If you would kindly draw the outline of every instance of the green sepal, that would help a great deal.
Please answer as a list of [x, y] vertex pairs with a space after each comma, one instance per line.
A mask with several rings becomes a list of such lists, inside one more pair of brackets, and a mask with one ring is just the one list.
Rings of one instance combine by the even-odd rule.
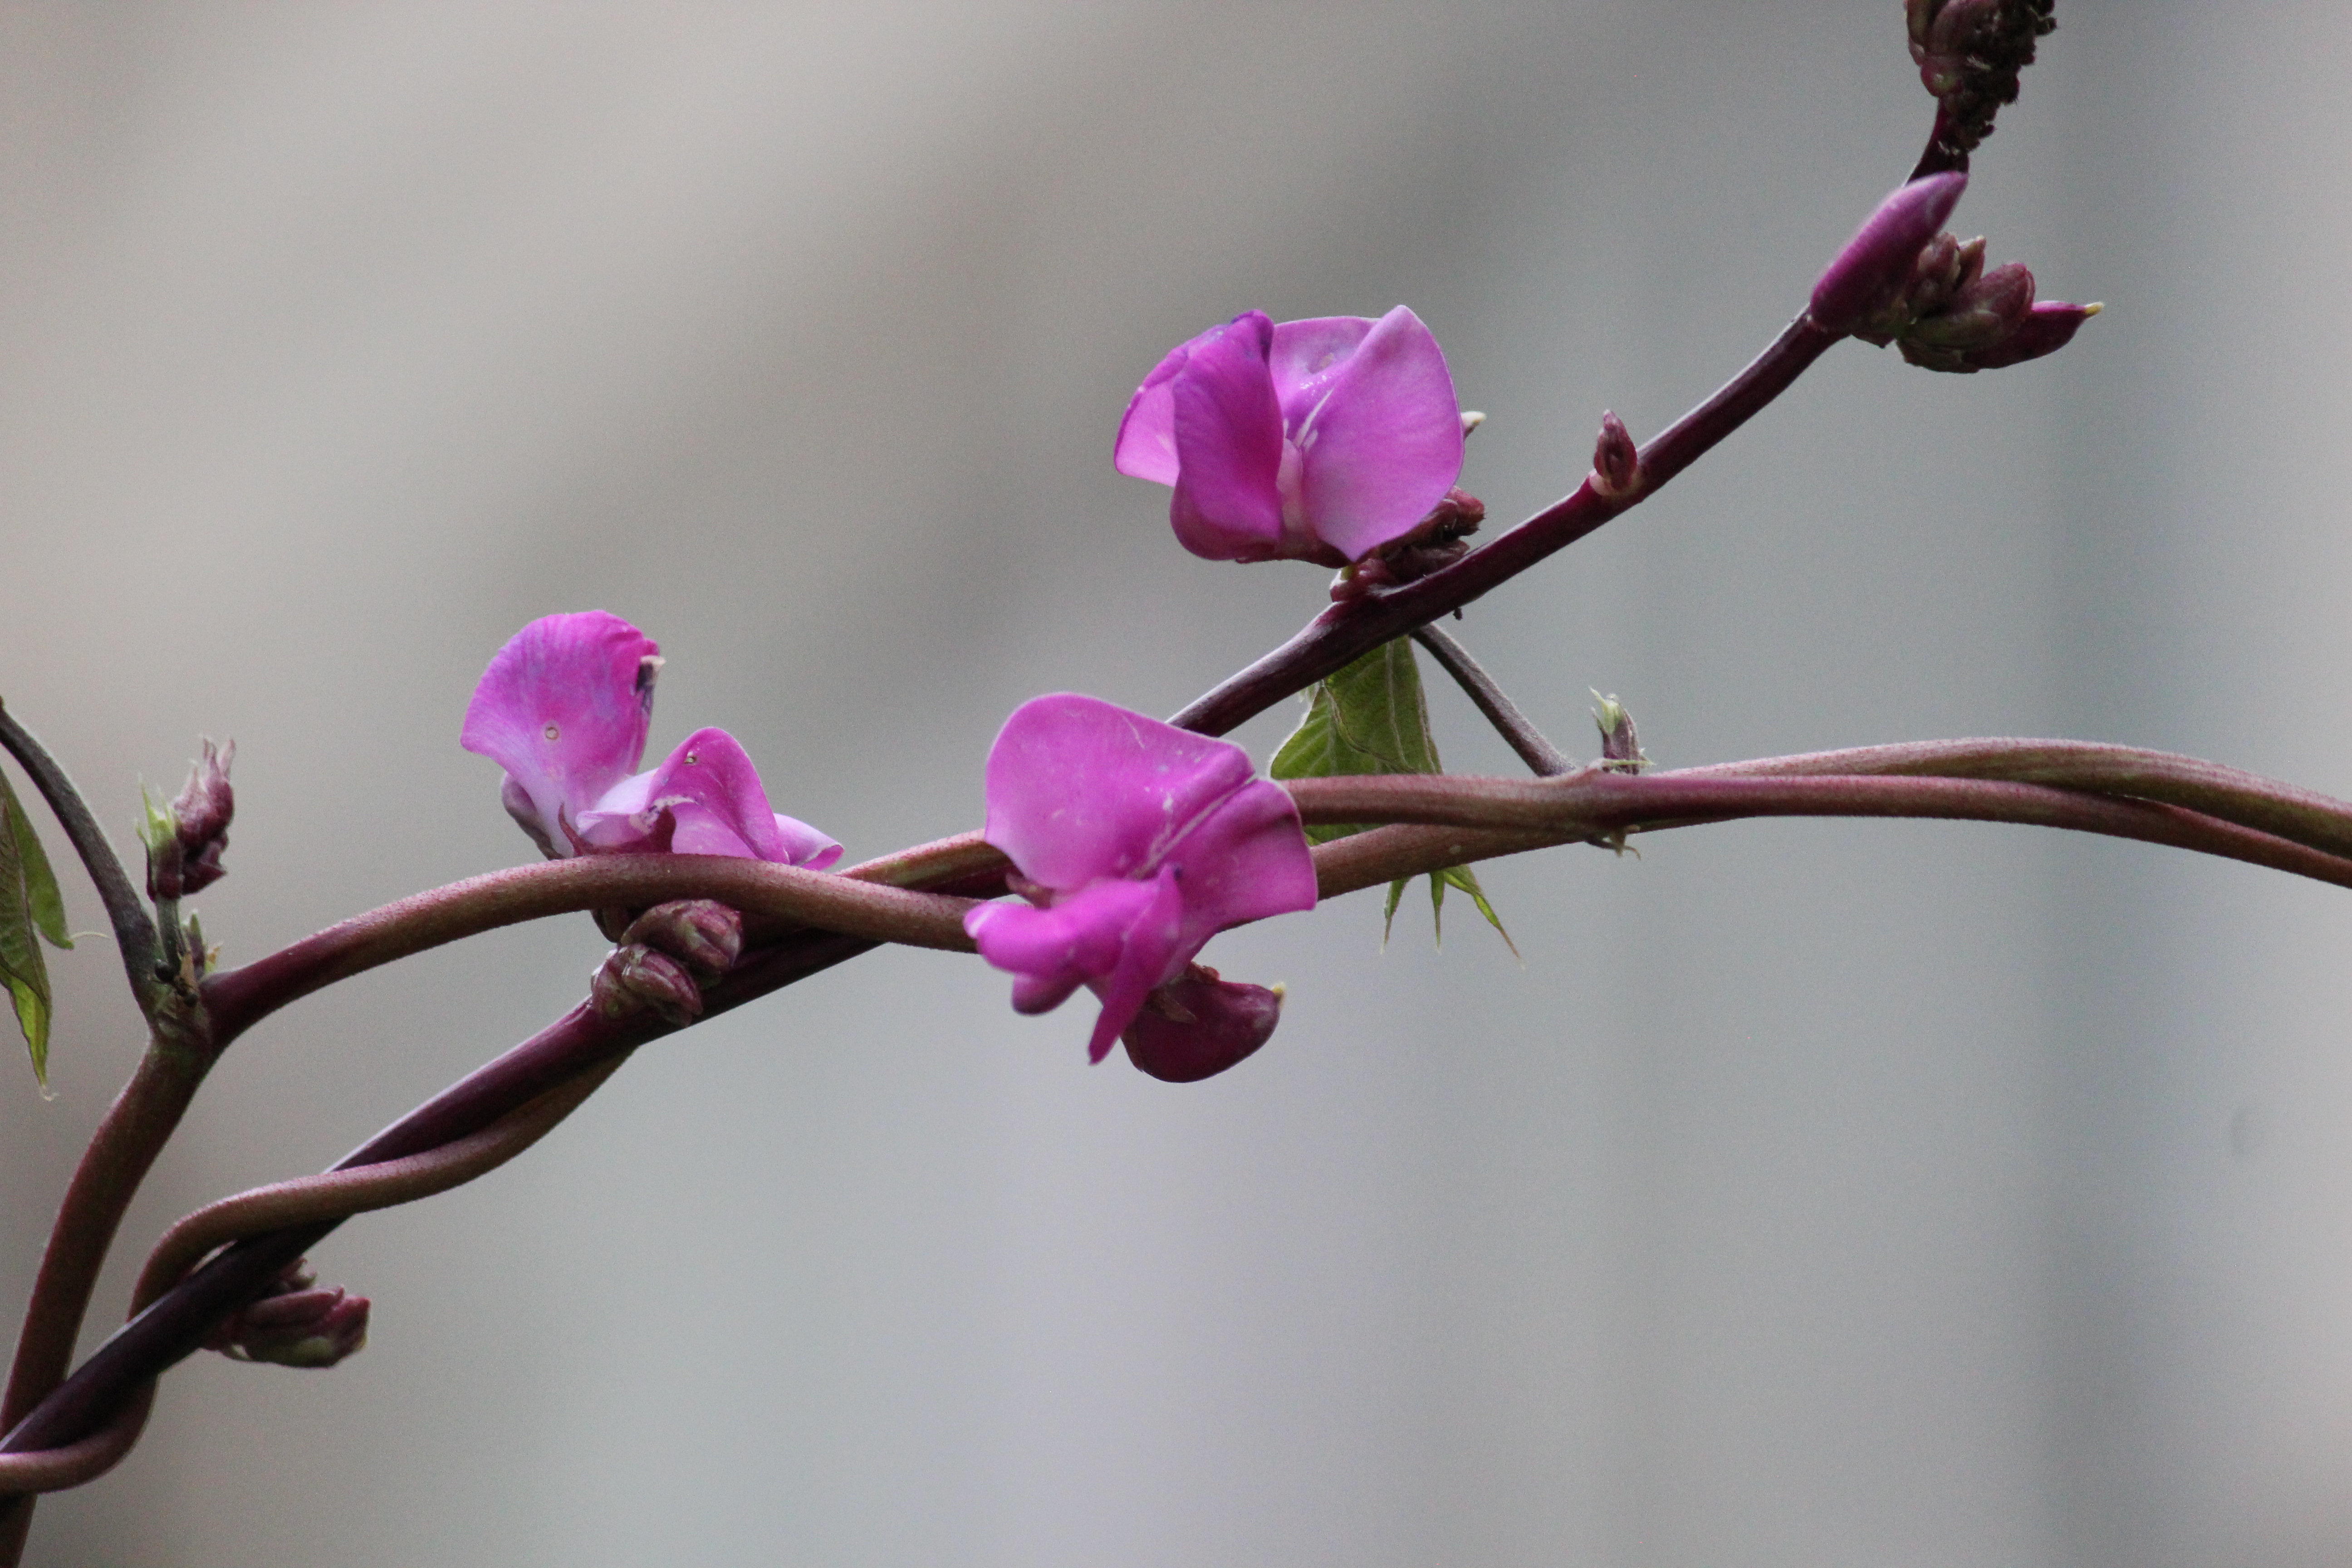
[[[1305, 716], [1275, 754], [1268, 771], [1274, 779], [1394, 773], [1436, 774], [1444, 772], [1431, 729], [1425, 698], [1412, 642], [1404, 637], [1366, 654], [1313, 688]], [[1448, 884], [1471, 894], [1482, 912], [1510, 946], [1508, 937], [1466, 865], [1431, 873], [1433, 916], [1442, 907], [1444, 889]], [[1364, 824], [1307, 826], [1309, 842], [1320, 844], [1364, 831]], [[1384, 913], [1383, 943], [1387, 939], [1409, 878], [1392, 883]]]

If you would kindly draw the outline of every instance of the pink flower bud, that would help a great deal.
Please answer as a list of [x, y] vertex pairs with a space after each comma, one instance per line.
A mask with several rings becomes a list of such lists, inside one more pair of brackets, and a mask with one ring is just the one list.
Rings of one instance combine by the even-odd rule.
[[309, 1369], [334, 1366], [364, 1347], [371, 1309], [369, 1299], [348, 1295], [342, 1288], [317, 1288], [306, 1260], [299, 1260], [279, 1276], [271, 1291], [223, 1320], [205, 1340], [205, 1346], [236, 1360]]
[[703, 1007], [699, 986], [686, 966], [675, 958], [638, 942], [614, 948], [591, 977], [591, 1004], [604, 1018], [616, 1021], [648, 1010], [673, 1026], [682, 1027], [699, 1019]]
[[656, 905], [638, 916], [621, 934], [622, 944], [640, 944], [674, 957], [705, 984], [717, 982], [734, 965], [742, 949], [742, 917], [736, 910], [709, 900], [686, 900]]
[[1601, 494], [1612, 498], [1630, 494], [1638, 484], [1638, 448], [1623, 422], [1612, 411], [1603, 411], [1592, 464], [1593, 488]]
[[1902, 292], [1912, 279], [1922, 252], [1948, 219], [1967, 184], [1967, 174], [1958, 171], [1934, 174], [1905, 184], [1885, 199], [1822, 273], [1812, 294], [1810, 314], [1816, 325], [1833, 333], [1850, 333]]
[[1986, 349], [2007, 339], [2019, 329], [2033, 305], [2035, 284], [2030, 269], [2014, 261], [1979, 276], [1957, 291], [1941, 310], [1922, 316], [1904, 336], [1904, 342], [1932, 350], [1970, 351]]
[[2053, 353], [2070, 342], [2083, 322], [2102, 310], [2103, 306], [2045, 301], [2036, 303], [2014, 332], [2000, 343], [1967, 355], [1970, 371], [2002, 368]]
[[183, 893], [193, 893], [218, 880], [226, 872], [220, 862], [234, 813], [234, 794], [227, 775], [235, 755], [234, 742], [218, 751], [208, 738], [201, 741], [202, 756], [194, 765], [184, 788], [171, 805], [182, 853], [181, 879]]

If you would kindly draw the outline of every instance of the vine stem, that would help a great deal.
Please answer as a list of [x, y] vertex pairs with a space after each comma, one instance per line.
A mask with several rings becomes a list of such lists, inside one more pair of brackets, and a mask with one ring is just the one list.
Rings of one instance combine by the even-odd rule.
[[[1391, 822], [1315, 850], [1319, 887], [1328, 898], [1442, 867], [1567, 842], [1763, 816], [1899, 816], [2013, 822], [2080, 830], [2184, 847], [2352, 887], [2352, 804], [2193, 759], [2122, 747], [2036, 740], [1979, 740], [1867, 748], [1643, 774], [1595, 768], [1535, 781], [1433, 775], [1382, 775], [1290, 781], [1287, 786], [1307, 822]], [[287, 1226], [237, 1241], [149, 1305], [0, 1443], [0, 1455], [82, 1444], [143, 1384], [195, 1347], [210, 1326], [299, 1257], [348, 1214], [288, 1207]], [[576, 1077], [671, 1030], [650, 1016], [611, 1023], [582, 1007], [412, 1112], [337, 1165], [341, 1173], [410, 1159], [424, 1171], [451, 1144], [482, 1131]], [[873, 946], [871, 937], [801, 931], [752, 953], [707, 997], [708, 1012], [724, 1011]], [[1000, 875], [1002, 862], [971, 834], [849, 872], [848, 877], [975, 881]]]
[[410, 897], [344, 921], [240, 968], [206, 978], [203, 992], [224, 1045], [260, 1017], [305, 994], [383, 963], [496, 928], [561, 913], [614, 907], [642, 908], [678, 899], [714, 899], [752, 918], [752, 938], [800, 925], [923, 947], [973, 951], [961, 921], [971, 900], [803, 868], [731, 857], [642, 854], [584, 857], [498, 871]]
[[[1335, 841], [1318, 851], [1318, 884], [1329, 897], [1458, 864], [1570, 842], [1610, 842], [1609, 836], [1767, 816], [1895, 817], [2002, 822], [2070, 829], [2185, 848], [2352, 888], [2352, 858], [2183, 807], [1998, 780], [1895, 776], [1677, 777], [1595, 771], [1572, 776], [1577, 790], [1528, 799], [1517, 781], [1386, 776], [1290, 781], [1303, 817], [1310, 823], [1420, 823], [1423, 826], [1392, 826]], [[1492, 791], [1431, 788], [1431, 784], [1500, 786]]]
[[[41, 742], [0, 704], [0, 743], [26, 773], [60, 825], [106, 910], [133, 1000], [149, 1027], [150, 1041], [131, 1076], [101, 1118], [68, 1184], [42, 1254], [0, 1403], [0, 1427], [12, 1426], [54, 1390], [65, 1376], [104, 1260], [129, 1205], [181, 1119], [215, 1058], [202, 1010], [164, 972], [156, 928], [112, 845], [69, 775]], [[30, 1498], [0, 1500], [0, 1561], [16, 1562], [30, 1522]], [[103, 1436], [85, 1447], [103, 1450]]]
[[1493, 727], [1538, 776], [1554, 776], [1572, 771], [1577, 763], [1549, 742], [1457, 640], [1433, 624], [1420, 627], [1412, 634], [1454, 681]]
[[158, 982], [159, 948], [156, 931], [142, 901], [109, 838], [66, 772], [34, 734], [23, 727], [0, 702], [0, 743], [23, 767], [61, 826], [96, 889], [114, 933], [131, 989], [142, 1013], [152, 1016]]

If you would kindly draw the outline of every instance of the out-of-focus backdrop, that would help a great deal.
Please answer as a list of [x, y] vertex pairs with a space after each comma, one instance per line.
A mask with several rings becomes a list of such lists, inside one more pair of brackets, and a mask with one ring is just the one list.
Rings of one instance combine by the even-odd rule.
[[[884, 952], [646, 1052], [539, 1151], [463, 1193], [347, 1226], [317, 1261], [377, 1303], [372, 1348], [324, 1375], [197, 1360], [167, 1381], [149, 1438], [113, 1478], [41, 1505], [33, 1561], [51, 1564], [2307, 1564], [2352, 1555], [2352, 899], [2268, 872], [2008, 827], [1777, 823], [1671, 834], [1626, 857], [1561, 849], [1484, 872], [1524, 964], [1455, 903], [1439, 952], [1416, 897], [1384, 950], [1372, 896], [1220, 938], [1211, 961], [1292, 991], [1276, 1040], [1237, 1072], [1187, 1089], [1082, 1060], [1089, 1006], [1023, 1020], [976, 961]], [[231, 963], [409, 890], [530, 858], [457, 727], [485, 659], [533, 616], [603, 605], [663, 640], [656, 752], [704, 723], [742, 737], [782, 805], [868, 854], [976, 825], [984, 748], [1018, 700], [1061, 688], [1169, 712], [1314, 612], [1323, 573], [1195, 562], [1168, 534], [1164, 491], [1115, 476], [1108, 449], [1125, 396], [1165, 347], [1230, 314], [1422, 313], [1486, 426], [1465, 479], [1507, 522], [1576, 483], [1603, 406], [1650, 436], [1767, 342], [1853, 224], [1906, 171], [1928, 120], [1893, 0], [1404, 5], [10, 5], [0, 10], [0, 694], [58, 747], [127, 846], [141, 780], [174, 787], [200, 731], [238, 742], [232, 873], [200, 906]], [[1850, 346], [1653, 503], [1476, 606], [1456, 629], [1557, 739], [1591, 752], [1588, 688], [1621, 694], [1667, 764], [1916, 737], [2055, 732], [2182, 750], [2352, 794], [2344, 164], [2352, 14], [2339, 4], [2070, 0], [1956, 220], [2067, 297], [2112, 306], [2054, 361], [1962, 379]], [[315, 1167], [573, 1002], [603, 946], [583, 918], [426, 957], [287, 1011], [228, 1054], [132, 1215], [91, 1339], [163, 1223], [219, 1193]], [[0, 1062], [0, 1298], [13, 1321], [66, 1168], [138, 1044], [104, 940], [62, 958], [53, 1100]], [[1449, 764], [1515, 767], [1450, 689], [1433, 694]], [[1293, 710], [1242, 732], [1263, 763]]]

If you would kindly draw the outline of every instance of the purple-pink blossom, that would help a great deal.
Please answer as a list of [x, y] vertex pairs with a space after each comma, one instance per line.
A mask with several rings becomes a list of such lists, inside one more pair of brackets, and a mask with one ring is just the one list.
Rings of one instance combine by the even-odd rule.
[[617, 616], [595, 611], [546, 616], [524, 627], [493, 658], [473, 696], [460, 738], [464, 748], [490, 758], [507, 770], [502, 797], [509, 812], [548, 857], [636, 850], [732, 856], [823, 869], [839, 858], [843, 847], [810, 826], [772, 811], [756, 770], [740, 744], [723, 730], [705, 728], [686, 738], [656, 769], [635, 774], [647, 741], [655, 680], [662, 662], [656, 644]]
[[1023, 1013], [1048, 1012], [1087, 984], [1104, 1004], [1088, 1047], [1097, 1062], [1123, 1034], [1139, 1066], [1165, 1078], [1197, 1079], [1242, 1059], [1273, 1031], [1280, 994], [1223, 982], [1190, 963], [1218, 930], [1315, 906], [1316, 874], [1294, 803], [1280, 786], [1255, 777], [1247, 754], [1234, 744], [1192, 733], [1090, 697], [1059, 693], [1028, 701], [1009, 718], [988, 757], [986, 839], [1014, 862], [1013, 888], [1028, 904], [988, 903], [971, 910], [964, 922], [988, 963], [1014, 973], [1013, 1005]]
[[1174, 348], [1152, 371], [1130, 400], [1115, 443], [1114, 464], [1121, 473], [1174, 487], [1170, 518], [1181, 542], [1197, 556], [1246, 562], [1291, 557], [1342, 566], [1412, 532], [1454, 485], [1464, 463], [1464, 432], [1450, 372], [1436, 341], [1414, 312], [1400, 305], [1379, 321], [1339, 316], [1274, 324], [1264, 312], [1250, 310]]

